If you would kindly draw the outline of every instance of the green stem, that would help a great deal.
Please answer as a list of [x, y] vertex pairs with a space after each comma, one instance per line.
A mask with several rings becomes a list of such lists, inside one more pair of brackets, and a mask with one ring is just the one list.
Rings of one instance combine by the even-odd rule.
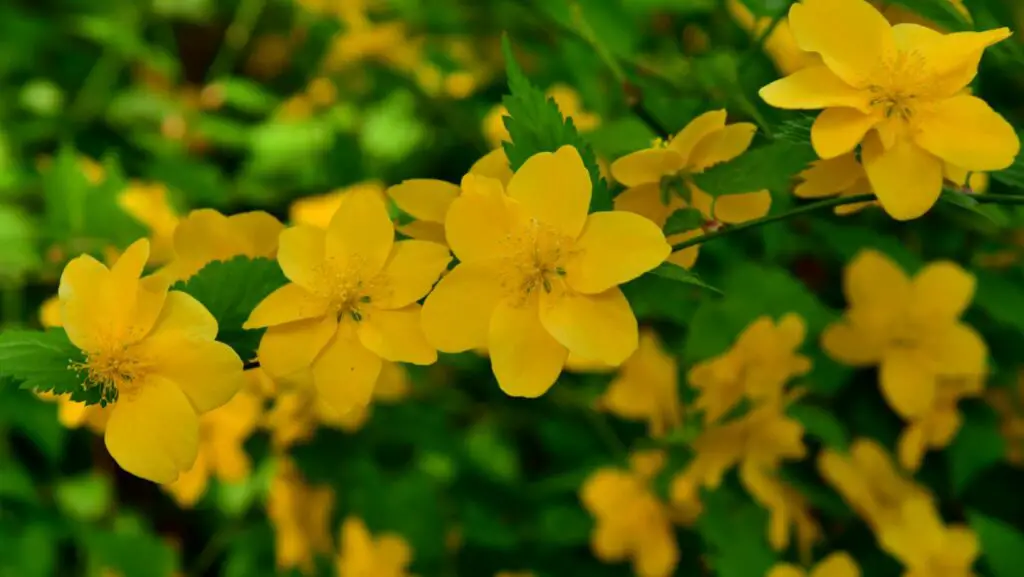
[[[744, 230], [758, 228], [765, 225], [786, 220], [804, 214], [823, 209], [875, 200], [875, 194], [868, 193], [858, 195], [837, 197], [806, 204], [788, 212], [764, 217], [746, 222], [693, 238], [672, 246], [673, 252], [696, 246], [717, 238], [725, 237]], [[967, 197], [981, 204], [1024, 205], [1024, 195], [994, 194], [975, 194]]]

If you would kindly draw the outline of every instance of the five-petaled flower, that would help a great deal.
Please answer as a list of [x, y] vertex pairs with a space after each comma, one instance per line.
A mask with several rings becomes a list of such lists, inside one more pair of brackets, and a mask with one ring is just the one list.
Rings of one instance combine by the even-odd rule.
[[313, 387], [330, 408], [340, 414], [363, 408], [370, 402], [383, 360], [427, 365], [436, 361], [436, 350], [425, 340], [420, 325], [420, 305], [416, 302], [428, 293], [451, 259], [448, 250], [440, 244], [418, 240], [394, 241], [394, 228], [381, 196], [371, 191], [357, 190], [346, 194], [326, 230], [308, 225], [294, 226], [281, 233], [278, 260], [290, 283], [270, 294], [253, 311], [244, 325], [245, 329], [267, 327], [257, 352], [262, 367], [272, 379]]
[[794, 109], [824, 109], [812, 126], [811, 141], [820, 158], [831, 159], [853, 151], [859, 143], [865, 171], [883, 208], [895, 219], [906, 220], [921, 216], [933, 206], [941, 193], [944, 161], [966, 171], [992, 171], [1010, 167], [1021, 146], [1013, 127], [983, 101], [965, 91], [975, 76], [984, 49], [1011, 36], [1009, 29], [943, 34], [916, 24], [890, 25], [883, 15], [865, 0], [803, 0], [790, 8], [789, 23], [800, 48], [821, 55], [824, 64], [808, 67], [762, 88], [761, 97], [775, 107]]
[[598, 407], [623, 418], [647, 421], [649, 433], [652, 437], [660, 437], [682, 424], [683, 418], [678, 386], [678, 366], [675, 358], [664, 351], [655, 332], [649, 329], [640, 332], [638, 349], [622, 366], [620, 371], [597, 402]]
[[347, 517], [341, 526], [340, 549], [336, 562], [337, 577], [409, 577], [408, 567], [412, 561], [412, 549], [403, 537], [396, 533], [384, 533], [376, 537], [371, 534], [362, 520], [355, 517]]
[[638, 322], [618, 285], [657, 267], [671, 250], [658, 226], [641, 216], [617, 211], [588, 214], [591, 197], [591, 180], [576, 149], [567, 145], [556, 152], [533, 155], [513, 176], [505, 190], [499, 181], [469, 173], [463, 180], [460, 196], [452, 201], [445, 217], [446, 238], [460, 263], [440, 281], [423, 306], [423, 326], [428, 340], [443, 352], [461, 352], [486, 345], [498, 383], [505, 392], [513, 396], [538, 397], [548, 390], [562, 371], [569, 353], [609, 365], [621, 365], [638, 347]]

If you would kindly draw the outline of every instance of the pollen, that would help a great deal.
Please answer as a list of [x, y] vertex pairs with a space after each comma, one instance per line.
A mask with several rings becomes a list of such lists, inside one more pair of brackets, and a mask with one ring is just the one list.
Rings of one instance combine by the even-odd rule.
[[539, 290], [549, 293], [565, 288], [564, 277], [566, 273], [565, 263], [575, 252], [573, 240], [560, 234], [551, 227], [533, 218], [527, 226], [506, 238], [505, 256], [502, 263], [502, 286], [516, 302], [525, 303], [533, 293]]
[[121, 395], [134, 395], [149, 372], [149, 364], [135, 351], [128, 347], [122, 347], [114, 350], [88, 353], [84, 363], [73, 363], [71, 369], [86, 373], [86, 387], [101, 387], [101, 400], [103, 404], [115, 402]]

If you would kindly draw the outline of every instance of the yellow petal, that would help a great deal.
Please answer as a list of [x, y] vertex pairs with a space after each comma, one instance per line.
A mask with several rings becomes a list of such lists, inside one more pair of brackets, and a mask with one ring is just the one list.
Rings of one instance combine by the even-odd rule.
[[939, 78], [929, 87], [933, 93], [939, 96], [950, 96], [959, 92], [966, 87], [975, 78], [980, 61], [985, 49], [1012, 36], [1012, 31], [1008, 27], [978, 32], [959, 32], [948, 34], [937, 34], [916, 43], [914, 50], [929, 66], [929, 72]]
[[456, 353], [487, 346], [491, 318], [502, 295], [500, 281], [494, 269], [478, 263], [459, 264], [442, 279], [423, 303], [421, 323], [427, 340], [441, 352]]
[[679, 553], [676, 538], [670, 527], [663, 526], [647, 526], [640, 540], [639, 548], [634, 559], [635, 573], [640, 577], [664, 577], [672, 574], [679, 560]]
[[858, 144], [862, 141], [869, 130], [882, 120], [882, 116], [878, 112], [865, 113], [853, 108], [829, 108], [820, 113], [812, 126], [811, 135], [811, 141], [816, 153], [823, 159], [830, 159], [852, 152]]
[[342, 416], [352, 410], [362, 408], [369, 404], [372, 398], [374, 386], [380, 373], [382, 362], [379, 356], [362, 345], [350, 323], [343, 323], [330, 341], [323, 349], [313, 364], [313, 380], [317, 393], [327, 407]]
[[244, 249], [240, 254], [254, 258], [261, 257], [271, 258], [275, 256], [278, 246], [280, 233], [285, 229], [284, 225], [275, 217], [264, 211], [252, 211], [231, 215], [227, 220], [231, 228], [243, 240], [245, 245]]
[[154, 373], [175, 383], [185, 394], [199, 415], [223, 405], [244, 386], [243, 363], [231, 347], [221, 342], [182, 338], [178, 333], [160, 333], [140, 343], [140, 348], [152, 364]]
[[602, 293], [590, 295], [566, 293], [562, 294], [546, 293], [541, 294], [540, 321], [547, 332], [566, 348], [583, 357], [614, 366], [621, 364], [636, 351], [639, 341], [637, 322], [628, 302], [619, 288], [613, 288]]
[[870, 335], [865, 334], [854, 326], [841, 321], [828, 326], [823, 332], [821, 338], [821, 345], [830, 357], [837, 361], [850, 366], [871, 366], [877, 364], [882, 357], [884, 349], [882, 341]]
[[931, 358], [938, 362], [938, 371], [943, 375], [965, 377], [982, 375], [985, 369], [987, 356], [987, 348], [981, 335], [973, 328], [963, 323], [957, 323], [946, 327], [938, 328], [927, 327], [928, 348]]
[[894, 219], [904, 221], [920, 217], [936, 203], [942, 191], [942, 161], [910, 141], [899, 139], [891, 149], [884, 150], [879, 139], [868, 136], [862, 149], [862, 161], [871, 184], [884, 210]]
[[243, 325], [243, 329], [254, 329], [283, 324], [300, 320], [323, 317], [327, 313], [329, 302], [325, 299], [315, 295], [296, 283], [290, 283], [281, 287], [270, 294], [256, 306]]
[[277, 259], [286, 277], [293, 282], [311, 291], [318, 290], [322, 281], [322, 271], [325, 255], [326, 233], [321, 229], [307, 225], [298, 225], [284, 230], [280, 235]]
[[904, 271], [892, 260], [882, 253], [872, 249], [865, 249], [860, 251], [848, 265], [844, 273], [843, 286], [847, 301], [854, 307], [875, 307], [884, 308], [890, 306], [901, 308], [909, 304], [911, 296], [911, 281]]
[[503, 186], [507, 186], [513, 175], [508, 159], [503, 148], [500, 147], [493, 150], [474, 163], [470, 168], [469, 173], [495, 179], [502, 183]]
[[452, 201], [459, 196], [460, 190], [459, 186], [441, 180], [423, 179], [404, 180], [401, 184], [387, 188], [387, 193], [401, 210], [419, 220], [443, 224], [445, 220], [445, 215]]
[[508, 195], [522, 204], [527, 214], [554, 228], [561, 234], [570, 238], [578, 237], [586, 221], [590, 203], [592, 183], [578, 151], [573, 146], [563, 146], [554, 153], [539, 153], [532, 156], [517, 170], [508, 186]]
[[630, 552], [631, 538], [631, 533], [628, 526], [624, 526], [619, 523], [598, 520], [595, 525], [590, 539], [592, 551], [597, 558], [607, 563], [613, 563], [625, 560]]
[[462, 195], [453, 201], [446, 218], [445, 226], [447, 242], [459, 260], [465, 263], [492, 259], [504, 251], [505, 240], [512, 231], [515, 224], [515, 217], [511, 201], [505, 195], [500, 183], [493, 179], [470, 174], [465, 176], [462, 181]]
[[870, 107], [871, 96], [869, 92], [855, 88], [841, 79], [825, 66], [814, 66], [795, 72], [760, 89], [759, 94], [764, 101], [773, 107], [787, 109], [805, 109], [809, 110], [836, 107], [849, 107], [867, 112]]
[[289, 220], [294, 225], [303, 225], [326, 229], [333, 215], [341, 203], [345, 190], [339, 190], [327, 194], [304, 197], [293, 202], [289, 208]]
[[749, 123], [735, 123], [707, 135], [698, 142], [692, 151], [687, 166], [693, 171], [700, 171], [719, 163], [730, 161], [746, 151], [749, 147], [757, 130], [756, 125]]
[[[388, 534], [386, 533], [379, 536], [376, 543], [376, 553], [378, 557], [386, 566], [398, 569], [404, 569], [412, 562], [412, 551], [410, 547], [402, 537], [394, 534]], [[400, 573], [396, 572], [388, 574], [398, 575]]]
[[390, 253], [394, 240], [394, 228], [383, 199], [379, 194], [371, 190], [353, 190], [344, 195], [341, 205], [333, 217], [326, 232], [324, 256], [336, 262], [333, 269], [356, 275], [360, 279], [370, 279], [382, 269]]
[[826, 66], [851, 86], [864, 87], [871, 81], [881, 62], [895, 51], [895, 43], [890, 25], [879, 11], [863, 0], [804, 0], [790, 7], [789, 23], [799, 47], [803, 50], [820, 54]]
[[836, 195], [849, 188], [861, 178], [866, 176], [854, 153], [849, 153], [831, 159], [815, 161], [809, 168], [800, 173], [799, 178], [803, 181], [793, 190], [796, 196], [802, 198], [819, 198]]
[[713, 201], [712, 211], [714, 218], [719, 221], [732, 224], [744, 222], [765, 216], [770, 209], [771, 201], [771, 194], [766, 190], [755, 192], [725, 195], [717, 197]]
[[[674, 252], [668, 257], [667, 262], [689, 269], [693, 267], [698, 257], [700, 246], [696, 245]], [[700, 228], [673, 235], [667, 239], [671, 245], [675, 245], [703, 235], [704, 231]]]
[[934, 319], [952, 320], [958, 318], [969, 306], [974, 293], [976, 284], [974, 276], [952, 261], [937, 261], [929, 264], [916, 275], [912, 282], [914, 315], [922, 319]]
[[541, 323], [537, 305], [534, 301], [523, 306], [514, 306], [505, 302], [500, 303], [494, 311], [489, 328], [489, 347], [492, 369], [500, 387], [508, 396], [534, 398], [544, 394], [555, 382], [563, 369], [568, 353], [567, 349], [552, 337]]
[[964, 526], [953, 526], [947, 528], [943, 545], [943, 558], [951, 561], [950, 565], [962, 567], [967, 571], [980, 554], [980, 544], [975, 532]]
[[204, 455], [200, 451], [191, 469], [182, 473], [175, 482], [163, 487], [172, 497], [181, 508], [192, 508], [204, 494], [208, 485], [209, 475], [209, 468]]
[[661, 264], [668, 256], [671, 250], [660, 228], [653, 222], [639, 215], [622, 211], [591, 213], [575, 246], [579, 252], [566, 264], [566, 282], [576, 290], [588, 294], [599, 293], [634, 279]]
[[721, 109], [703, 113], [692, 120], [678, 133], [671, 138], [668, 144], [668, 148], [678, 153], [682, 167], [690, 166], [692, 152], [703, 139], [709, 135], [725, 128], [727, 117], [727, 110]]
[[331, 315], [320, 319], [311, 319], [268, 328], [264, 334], [259, 345], [258, 356], [262, 369], [275, 381], [299, 377], [310, 369], [316, 356], [321, 352], [336, 331], [337, 323]]
[[914, 422], [905, 427], [899, 438], [897, 445], [897, 451], [899, 463], [905, 470], [913, 472], [917, 471], [920, 467], [922, 463], [924, 455], [927, 450], [924, 426], [920, 423]]
[[790, 564], [782, 563], [774, 565], [766, 576], [767, 577], [807, 577], [807, 575], [800, 567]]
[[913, 351], [898, 350], [888, 352], [881, 362], [879, 378], [883, 395], [891, 408], [903, 417], [907, 419], [922, 415], [933, 405], [936, 394], [935, 376], [928, 368], [927, 360]]
[[660, 183], [650, 183], [635, 186], [627, 189], [614, 198], [614, 210], [631, 212], [647, 218], [656, 224], [659, 228], [663, 227], [671, 213], [685, 207], [685, 202], [676, 194], [670, 195], [669, 204], [662, 203]]
[[811, 573], [810, 577], [860, 577], [861, 573], [859, 568], [855, 560], [848, 553], [840, 551], [832, 553], [818, 563], [814, 570]]
[[451, 260], [451, 256], [446, 246], [430, 242], [415, 240], [395, 242], [391, 255], [377, 280], [380, 284], [380, 289], [371, 289], [372, 306], [381, 309], [395, 309], [404, 307], [417, 301], [429, 293], [434, 284], [445, 270]]
[[1020, 141], [1012, 126], [981, 99], [967, 94], [942, 100], [922, 109], [915, 121], [917, 129], [914, 140], [923, 149], [947, 162], [971, 171], [991, 171], [1004, 169], [1010, 166], [1020, 151]]
[[138, 384], [138, 390], [120, 395], [114, 406], [106, 427], [105, 442], [108, 451], [121, 468], [134, 475], [158, 483], [169, 483], [175, 481], [180, 473], [191, 468], [196, 458], [198, 450], [198, 418], [192, 406], [180, 388], [169, 380], [154, 376]]
[[417, 240], [432, 242], [444, 245], [448, 242], [445, 237], [445, 229], [443, 224], [421, 221], [413, 221], [406, 224], [397, 226], [396, 231], [408, 237]]
[[428, 343], [422, 331], [419, 304], [412, 304], [400, 309], [390, 310], [370, 309], [358, 324], [358, 335], [361, 343], [368, 349], [382, 358], [395, 362], [404, 362], [427, 366], [437, 361], [437, 351]]
[[685, 166], [683, 157], [676, 151], [668, 148], [651, 148], [637, 151], [622, 157], [612, 163], [610, 169], [614, 179], [625, 186], [632, 187], [648, 184], [658, 184], [662, 177], [675, 175]]

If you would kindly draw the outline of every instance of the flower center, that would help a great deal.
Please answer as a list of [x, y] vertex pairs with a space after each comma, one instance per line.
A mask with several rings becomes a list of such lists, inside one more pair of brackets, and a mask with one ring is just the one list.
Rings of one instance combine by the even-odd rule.
[[560, 234], [551, 227], [532, 218], [527, 226], [506, 238], [508, 246], [501, 268], [503, 272], [502, 285], [505, 290], [523, 303], [539, 288], [550, 294], [557, 286], [564, 288], [565, 265], [569, 257], [574, 253], [574, 240]]
[[922, 98], [928, 94], [927, 77], [927, 64], [923, 56], [913, 51], [899, 51], [892, 60], [883, 63], [880, 74], [873, 75], [877, 82], [867, 87], [872, 95], [871, 106], [882, 111], [885, 117], [910, 122]]
[[121, 347], [105, 351], [89, 353], [84, 363], [76, 363], [72, 365], [72, 369], [86, 372], [86, 387], [101, 387], [101, 404], [113, 403], [122, 395], [133, 395], [138, 392], [141, 383], [145, 378], [149, 370], [149, 363], [129, 347]]
[[328, 300], [330, 314], [334, 314], [339, 322], [343, 321], [346, 317], [358, 322], [362, 320], [364, 313], [363, 309], [372, 302], [371, 294], [381, 295], [387, 284], [382, 274], [368, 281], [363, 281], [363, 259], [353, 258], [343, 266], [330, 258], [324, 262], [320, 271], [320, 283], [316, 294]]

